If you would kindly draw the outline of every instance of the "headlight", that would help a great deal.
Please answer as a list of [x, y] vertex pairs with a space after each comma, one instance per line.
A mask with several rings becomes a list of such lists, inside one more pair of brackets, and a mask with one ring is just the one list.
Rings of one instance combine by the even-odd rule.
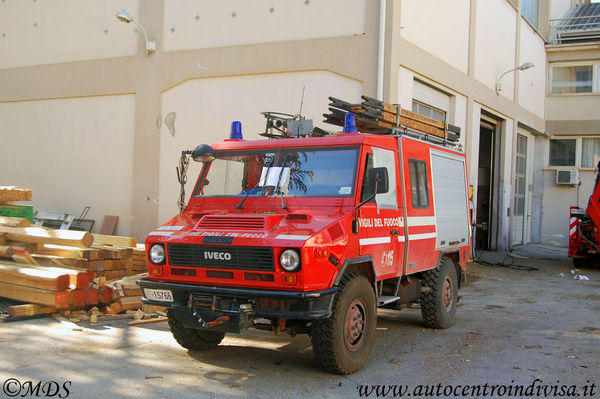
[[291, 249], [287, 249], [281, 253], [280, 258], [280, 264], [283, 269], [289, 272], [292, 272], [298, 270], [300, 266], [300, 255], [297, 250]]
[[150, 261], [155, 264], [160, 264], [164, 263], [165, 259], [165, 250], [163, 245], [161, 244], [155, 244], [150, 248], [149, 255]]

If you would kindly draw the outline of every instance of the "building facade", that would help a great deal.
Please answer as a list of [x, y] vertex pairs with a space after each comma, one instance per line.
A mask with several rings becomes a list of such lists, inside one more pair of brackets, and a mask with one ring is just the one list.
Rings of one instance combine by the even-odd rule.
[[[90, 218], [101, 219], [106, 213], [120, 217], [117, 233], [141, 237], [177, 212], [178, 186], [175, 169], [181, 151], [228, 137], [231, 120], [242, 120], [245, 139], [256, 139], [264, 127], [263, 111], [300, 112], [321, 128], [335, 130], [321, 121], [330, 96], [358, 102], [362, 93], [462, 127], [461, 140], [468, 158], [470, 184], [474, 186], [473, 207], [478, 247], [503, 249], [526, 242], [538, 242], [553, 228], [544, 224], [546, 206], [558, 208], [540, 188], [547, 184], [549, 134], [572, 134], [558, 126], [572, 116], [559, 116], [546, 123], [547, 115], [562, 107], [548, 94], [547, 61], [563, 62], [545, 48], [550, 34], [550, 20], [564, 17], [574, 4], [571, 0], [356, 0], [224, 1], [192, 0], [184, 2], [157, 0], [63, 0], [60, 5], [47, 1], [20, 2], [9, 0], [0, 3], [0, 117], [3, 127], [1, 184], [33, 188], [35, 209], [52, 212], [78, 214], [84, 206], [91, 206]], [[124, 8], [155, 42], [156, 52], [148, 56], [143, 32], [133, 24], [123, 24], [114, 14]], [[523, 64], [535, 64], [534, 68], [519, 70]], [[189, 179], [198, 171], [191, 165]]]
[[[594, 186], [597, 167], [600, 157], [600, 3], [586, 3], [575, 5], [563, 15], [551, 21], [551, 29], [547, 48], [549, 77], [548, 81], [546, 111], [546, 129], [550, 137], [543, 171], [544, 181], [543, 219], [541, 241], [561, 245], [568, 245], [568, 207], [576, 205], [585, 208]], [[558, 172], [565, 176], [565, 181], [557, 181]]]

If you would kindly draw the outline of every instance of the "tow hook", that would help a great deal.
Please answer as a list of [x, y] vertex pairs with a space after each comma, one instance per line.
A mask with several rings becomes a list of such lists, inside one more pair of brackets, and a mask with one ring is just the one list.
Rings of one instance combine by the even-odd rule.
[[217, 325], [222, 324], [229, 322], [230, 319], [229, 316], [221, 316], [213, 321], [206, 323], [204, 323], [206, 327], [213, 327]]

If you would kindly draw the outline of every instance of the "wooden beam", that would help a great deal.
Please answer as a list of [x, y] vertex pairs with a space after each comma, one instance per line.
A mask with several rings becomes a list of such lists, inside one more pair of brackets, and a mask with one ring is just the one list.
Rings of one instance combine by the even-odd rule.
[[0, 244], [0, 256], [3, 257], [12, 257], [14, 253], [14, 250], [11, 248], [13, 247], [5, 246], [1, 246]]
[[0, 225], [1, 225], [9, 227], [27, 227], [31, 226], [31, 222], [27, 219], [26, 218], [14, 217], [10, 217], [0, 216]]
[[114, 234], [119, 217], [110, 215], [105, 215], [104, 218], [103, 222], [99, 231], [99, 234], [104, 235], [112, 235]]
[[48, 255], [70, 258], [80, 258], [90, 260], [100, 260], [104, 259], [104, 253], [101, 249], [91, 248], [79, 248], [75, 247], [63, 246], [52, 245], [50, 246], [44, 245], [35, 251], [37, 254]]
[[137, 239], [134, 237], [130, 237], [116, 236], [97, 234], [93, 234], [95, 244], [104, 245], [114, 246], [131, 247], [135, 247], [137, 243]]
[[9, 316], [14, 317], [42, 315], [57, 313], [59, 311], [55, 308], [50, 306], [46, 306], [34, 304], [24, 304], [22, 305], [15, 305], [7, 307], [7, 312]]
[[12, 227], [0, 226], [0, 233], [3, 233], [8, 240], [26, 242], [74, 246], [87, 248], [91, 246], [94, 238], [90, 233], [86, 232], [66, 230], [59, 230], [47, 229], [40, 227]]
[[0, 186], [0, 202], [4, 203], [12, 201], [30, 201], [32, 197], [32, 190], [28, 189], [20, 189], [13, 186]]
[[144, 324], [157, 323], [161, 322], [168, 321], [168, 317], [158, 317], [149, 319], [141, 320], [136, 320], [128, 322], [128, 325], [132, 326], [135, 325], [140, 325]]
[[8, 262], [0, 262], [0, 281], [3, 282], [41, 289], [56, 292], [68, 290], [70, 283], [70, 278], [68, 274], [28, 267], [28, 265], [21, 265]]
[[66, 265], [60, 265], [60, 266], [49, 264], [51, 265], [28, 265], [28, 267], [33, 267], [38, 268], [42, 270], [47, 270], [61, 273], [68, 274], [70, 278], [70, 284], [75, 285], [76, 288], [87, 288], [93, 280], [95, 276], [94, 271], [87, 270], [73, 267]]
[[50, 306], [60, 309], [69, 308], [69, 293], [65, 291], [60, 292], [56, 292], [29, 287], [8, 283], [0, 282], [0, 296], [11, 299], [38, 304]]

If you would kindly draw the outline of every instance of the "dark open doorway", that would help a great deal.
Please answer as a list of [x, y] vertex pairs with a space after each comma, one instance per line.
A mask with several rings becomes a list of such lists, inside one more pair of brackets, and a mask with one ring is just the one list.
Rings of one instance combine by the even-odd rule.
[[475, 245], [477, 249], [489, 250], [494, 248], [493, 241], [493, 230], [495, 227], [494, 219], [495, 193], [494, 189], [495, 185], [495, 155], [497, 151], [495, 147], [496, 139], [496, 126], [492, 124], [482, 120], [480, 128], [479, 145], [478, 172], [476, 207], [476, 223], [477, 227], [475, 239]]

